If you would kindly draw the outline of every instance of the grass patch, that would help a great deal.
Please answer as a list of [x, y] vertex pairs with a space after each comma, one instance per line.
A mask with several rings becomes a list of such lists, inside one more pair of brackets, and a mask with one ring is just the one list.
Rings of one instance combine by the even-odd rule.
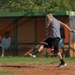
[[0, 75], [13, 75], [14, 74], [13, 71], [0, 71]]
[[75, 63], [75, 57], [70, 57], [72, 58], [69, 57], [64, 59], [66, 60], [64, 61], [68, 62], [73, 63], [71, 62]]
[[12, 75], [16, 73], [25, 72], [22, 70], [14, 71], [2, 70], [1, 72], [0, 70], [0, 75]]
[[[49, 58], [41, 57], [34, 58], [28, 57], [2, 57], [4, 58], [0, 57], [0, 64], [22, 64], [31, 63], [29, 64], [34, 63], [48, 63], [55, 62], [59, 62], [59, 59], [54, 57], [55, 58], [47, 57]], [[75, 57], [71, 58], [65, 58], [63, 59], [67, 62], [75, 62]]]

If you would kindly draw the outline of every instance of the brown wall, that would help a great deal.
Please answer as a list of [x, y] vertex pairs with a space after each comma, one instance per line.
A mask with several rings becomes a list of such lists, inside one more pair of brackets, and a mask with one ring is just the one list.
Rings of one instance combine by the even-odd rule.
[[35, 26], [34, 19], [32, 18], [28, 19], [30, 18], [26, 18], [22, 19], [19, 19], [18, 22], [18, 42], [23, 43], [32, 43], [30, 42], [34, 43], [35, 39]]
[[5, 32], [8, 31], [9, 31], [10, 35], [12, 38], [12, 43], [14, 39], [14, 22], [13, 21], [15, 20], [11, 19], [0, 19], [0, 34], [3, 38]]
[[[36, 39], [35, 36], [35, 19], [33, 18], [26, 18], [18, 19], [18, 24], [17, 22], [18, 26], [18, 43], [34, 43], [35, 42], [35, 38], [37, 42], [39, 42], [45, 39], [46, 38], [45, 34], [46, 30], [45, 27], [46, 23], [46, 19], [42, 17], [37, 17], [36, 21], [37, 19], [36, 24], [37, 22], [36, 27], [37, 27], [36, 30], [36, 34], [37, 38]], [[8, 30], [10, 33], [11, 38], [12, 36], [12, 43], [14, 40], [14, 26], [13, 28], [14, 24], [13, 25], [14, 21], [13, 19], [0, 19], [0, 34], [3, 38], [4, 32]], [[34, 44], [21, 44], [19, 45], [18, 46], [18, 52], [20, 53], [17, 53], [21, 56], [22, 56], [25, 55], [23, 56], [27, 55], [30, 50], [32, 50], [32, 47], [34, 47]], [[59, 19], [63, 22], [67, 24], [68, 24], [68, 17], [61, 17], [63, 18], [59, 17], [57, 18]], [[68, 31], [65, 27], [65, 35], [66, 33], [65, 37], [66, 35], [65, 42], [69, 42], [68, 39]], [[50, 35], [49, 28], [48, 30], [48, 35]], [[44, 50], [44, 55], [45, 53], [45, 48]], [[66, 50], [68, 49], [65, 49], [66, 53], [67, 51]], [[50, 54], [50, 49], [49, 52]], [[9, 56], [9, 53], [8, 54]]]

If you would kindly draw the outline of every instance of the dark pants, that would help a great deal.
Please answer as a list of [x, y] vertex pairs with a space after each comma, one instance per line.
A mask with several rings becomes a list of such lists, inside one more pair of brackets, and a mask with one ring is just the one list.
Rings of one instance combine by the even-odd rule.
[[56, 37], [58, 38], [49, 38], [51, 37], [48, 38], [45, 40], [43, 42], [45, 48], [52, 48], [53, 45], [54, 47], [54, 53], [58, 53], [59, 52], [58, 48], [58, 44], [60, 40], [60, 38]]

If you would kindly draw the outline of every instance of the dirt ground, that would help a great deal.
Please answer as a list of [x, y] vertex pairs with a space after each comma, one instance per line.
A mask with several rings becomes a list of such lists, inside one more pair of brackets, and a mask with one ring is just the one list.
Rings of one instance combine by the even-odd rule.
[[[75, 63], [68, 63], [66, 67], [61, 67], [63, 68], [57, 67], [58, 63], [56, 64], [57, 63], [50, 64], [52, 63], [46, 63], [44, 64], [25, 64], [11, 65], [0, 65], [0, 71], [11, 71], [14, 73], [11, 75], [75, 75]], [[5, 74], [4, 73], [4, 75], [5, 75]]]

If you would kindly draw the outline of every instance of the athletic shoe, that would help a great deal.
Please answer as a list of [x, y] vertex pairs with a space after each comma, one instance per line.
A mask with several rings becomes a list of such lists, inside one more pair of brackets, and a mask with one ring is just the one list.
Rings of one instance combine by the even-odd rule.
[[29, 53], [30, 56], [34, 58], [36, 58], [36, 55], [31, 55], [33, 54]]
[[60, 63], [61, 64], [57, 67], [64, 67], [68, 65], [65, 63], [64, 64]]
[[4, 54], [2, 54], [2, 57], [4, 57]]

